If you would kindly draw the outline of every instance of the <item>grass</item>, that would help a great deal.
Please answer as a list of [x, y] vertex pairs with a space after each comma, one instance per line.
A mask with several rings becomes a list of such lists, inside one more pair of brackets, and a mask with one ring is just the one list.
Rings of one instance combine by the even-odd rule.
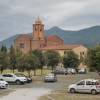
[[[51, 69], [43, 69], [43, 76], [47, 73], [51, 72]], [[27, 71], [21, 72], [17, 71], [19, 70], [14, 70], [14, 73], [22, 73], [28, 76], [28, 75]], [[9, 69], [7, 69], [2, 72], [4, 73], [13, 73], [13, 71]], [[37, 70], [36, 71], [36, 76], [40, 76], [41, 74], [41, 70], [39, 69]], [[31, 74], [31, 76], [34, 76], [34, 71], [32, 69]]]
[[56, 93], [52, 94], [54, 93], [46, 95], [45, 95], [40, 98], [39, 100], [90, 100], [88, 99], [95, 100], [100, 100], [100, 95], [96, 95], [86, 94], [78, 94], [64, 93]]

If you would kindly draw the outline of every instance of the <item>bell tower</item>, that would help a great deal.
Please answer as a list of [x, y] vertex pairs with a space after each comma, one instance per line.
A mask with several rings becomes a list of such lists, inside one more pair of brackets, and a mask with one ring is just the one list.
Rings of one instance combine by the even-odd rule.
[[43, 25], [41, 20], [38, 16], [38, 18], [35, 23], [34, 25], [33, 23], [33, 39], [36, 40], [43, 40], [44, 38], [44, 25]]
[[45, 46], [45, 42], [44, 33], [44, 25], [42, 23], [41, 18], [40, 20], [39, 16], [35, 22], [35, 24], [33, 24], [33, 31], [31, 43], [32, 47], [31, 48], [32, 50], [37, 49], [38, 49]]

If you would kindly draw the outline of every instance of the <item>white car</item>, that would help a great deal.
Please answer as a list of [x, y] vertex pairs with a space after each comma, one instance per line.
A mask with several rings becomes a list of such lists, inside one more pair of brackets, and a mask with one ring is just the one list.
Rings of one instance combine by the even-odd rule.
[[0, 79], [8, 82], [15, 83], [18, 85], [20, 84], [24, 84], [27, 80], [26, 77], [20, 77], [12, 73], [5, 73], [7, 74], [2, 74], [0, 75]]
[[5, 80], [0, 80], [0, 88], [7, 88], [8, 86], [8, 82], [4, 81]]
[[68, 90], [69, 92], [73, 93], [78, 92], [87, 93], [96, 94], [100, 92], [100, 82], [99, 84], [98, 80], [92, 79], [85, 79], [83, 80], [82, 80], [75, 84], [69, 85]]
[[82, 68], [78, 70], [78, 73], [81, 74], [86, 74], [86, 69]]
[[66, 69], [68, 74], [76, 74], [77, 73], [75, 69], [73, 68], [68, 68]]

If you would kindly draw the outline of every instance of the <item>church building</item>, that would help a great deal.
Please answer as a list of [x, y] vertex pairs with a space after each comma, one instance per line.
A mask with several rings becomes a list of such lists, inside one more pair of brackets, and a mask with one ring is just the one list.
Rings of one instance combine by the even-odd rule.
[[65, 44], [64, 43], [63, 39], [62, 39], [56, 35], [50, 35], [44, 36], [44, 25], [43, 25], [41, 20], [38, 16], [38, 18], [35, 23], [34, 25], [33, 23], [33, 31], [32, 35], [24, 34], [21, 35], [14, 40], [14, 47], [16, 48], [20, 48], [21, 51], [25, 53], [26, 53], [31, 50], [40, 49], [44, 47], [51, 46], [57, 46]]
[[[33, 31], [32, 35], [24, 34], [21, 35], [14, 40], [14, 47], [16, 48], [20, 48], [20, 50], [24, 53], [26, 53], [31, 50], [39, 49], [43, 51], [44, 52], [48, 50], [53, 50], [59, 52], [60, 55], [63, 56], [70, 50], [74, 51], [78, 56], [80, 60], [81, 55], [82, 56], [85, 57], [85, 53], [86, 54], [88, 49], [85, 46], [81, 45], [65, 45], [63, 39], [62, 40], [59, 36], [55, 35], [51, 34], [53, 35], [46, 35], [45, 37], [44, 32], [44, 25], [43, 25], [41, 20], [38, 16], [38, 18], [35, 22], [35, 24], [33, 24]], [[82, 64], [81, 66], [83, 66]]]

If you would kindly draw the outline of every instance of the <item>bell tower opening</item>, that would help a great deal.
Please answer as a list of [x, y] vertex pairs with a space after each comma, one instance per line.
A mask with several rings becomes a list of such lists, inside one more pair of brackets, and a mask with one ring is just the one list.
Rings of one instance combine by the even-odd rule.
[[44, 25], [43, 25], [41, 20], [38, 16], [38, 18], [35, 22], [35, 24], [33, 24], [33, 39], [36, 40], [43, 40], [44, 38]]
[[44, 25], [42, 23], [41, 18], [40, 20], [39, 16], [35, 22], [35, 24], [33, 24], [33, 33], [32, 38], [33, 36], [31, 43], [32, 41], [32, 50], [37, 49], [44, 47], [45, 43], [44, 32]]

